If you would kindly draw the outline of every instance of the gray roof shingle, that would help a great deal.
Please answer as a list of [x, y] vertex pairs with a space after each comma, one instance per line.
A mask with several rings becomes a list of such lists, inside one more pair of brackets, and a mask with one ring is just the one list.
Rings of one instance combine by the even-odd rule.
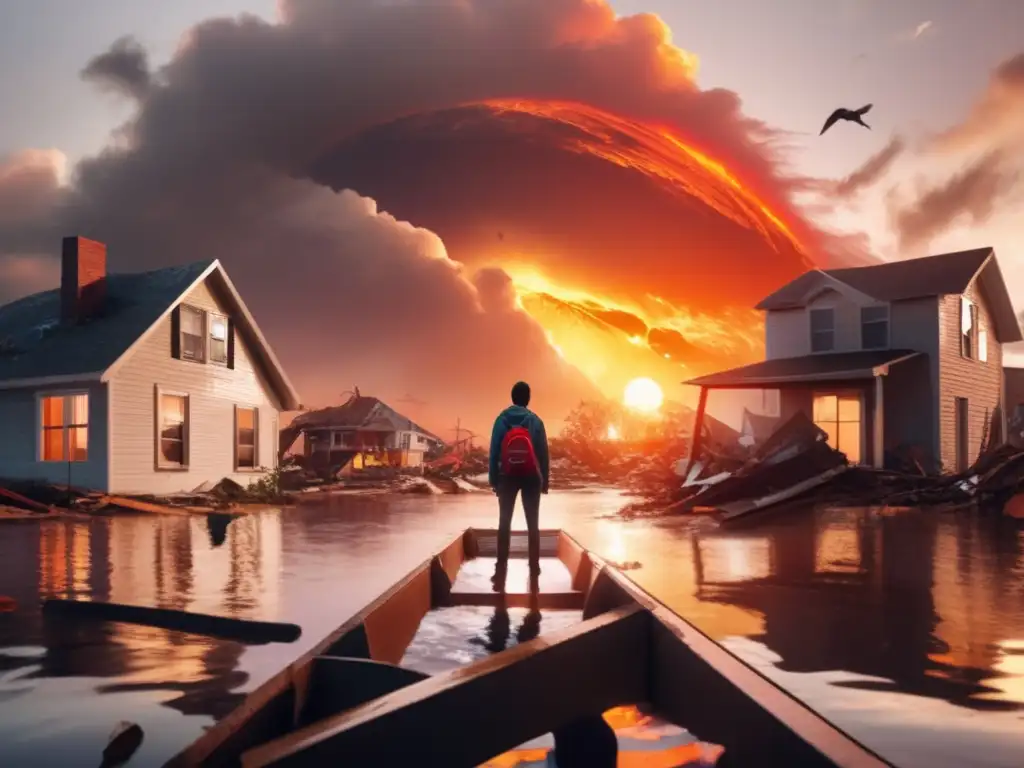
[[207, 260], [186, 265], [169, 267], [143, 273], [107, 275], [107, 296], [103, 311], [88, 322], [70, 327], [60, 326], [60, 292], [58, 288], [28, 296], [0, 307], [0, 381], [82, 375], [103, 372], [125, 353], [138, 338], [155, 323], [214, 262]]
[[776, 358], [688, 380], [685, 384], [714, 388], [769, 388], [773, 385], [811, 381], [872, 378], [874, 368], [908, 359], [921, 354], [913, 350], [897, 349], [814, 354], [790, 358]]
[[[823, 270], [821, 272], [879, 301], [896, 301], [935, 296], [960, 294], [964, 291], [992, 253], [991, 247], [883, 263], [868, 266]], [[802, 307], [808, 290], [816, 284], [820, 274], [817, 270], [803, 274], [764, 299], [757, 305], [757, 309], [772, 310]]]

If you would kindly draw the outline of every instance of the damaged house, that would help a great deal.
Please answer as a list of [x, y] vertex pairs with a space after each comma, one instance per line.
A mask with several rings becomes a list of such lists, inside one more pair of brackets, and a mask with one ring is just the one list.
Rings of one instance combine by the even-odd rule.
[[[861, 267], [809, 271], [775, 291], [756, 306], [765, 312], [765, 361], [693, 379], [687, 383], [701, 387], [698, 415], [703, 413], [709, 389], [754, 389], [778, 391], [780, 424], [801, 411], [827, 434], [829, 445], [845, 454], [850, 463], [883, 467], [887, 456], [909, 453], [927, 470], [963, 471], [976, 460], [986, 438], [1005, 435], [1006, 410], [1002, 347], [1023, 338], [993, 249], [979, 249]], [[750, 432], [766, 430], [763, 424], [750, 424]]]
[[211, 260], [135, 274], [107, 274], [105, 245], [76, 236], [63, 238], [61, 286], [0, 306], [0, 478], [35, 480], [123, 494], [161, 494], [185, 491], [228, 477], [244, 486], [276, 464], [279, 412], [299, 408], [298, 395], [220, 262]]
[[357, 391], [342, 405], [301, 413], [280, 433], [280, 452], [283, 457], [300, 437], [304, 437], [303, 461], [308, 468], [323, 472], [335, 472], [342, 468], [358, 470], [373, 466], [408, 468], [423, 466], [426, 453], [444, 446], [444, 441], [375, 397], [363, 396]]

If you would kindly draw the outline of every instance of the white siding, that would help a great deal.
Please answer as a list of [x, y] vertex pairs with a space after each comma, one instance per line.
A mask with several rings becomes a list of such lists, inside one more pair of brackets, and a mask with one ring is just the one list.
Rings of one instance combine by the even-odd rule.
[[765, 337], [766, 359], [797, 357], [809, 354], [810, 349], [809, 325], [805, 310], [801, 309], [790, 310], [768, 311], [765, 321]]
[[[813, 309], [830, 308], [834, 310], [835, 331], [833, 352], [849, 352], [862, 350], [861, 327], [861, 307], [879, 305], [879, 303], [856, 292], [843, 293], [828, 288], [809, 301], [806, 308], [768, 311], [765, 324], [766, 359], [797, 357], [811, 354], [809, 310]], [[905, 321], [898, 318], [896, 311], [890, 308], [890, 347], [898, 347], [894, 340], [896, 336], [892, 330], [895, 323]]]
[[[274, 429], [280, 405], [265, 379], [258, 371], [241, 333], [236, 332], [234, 369], [176, 359], [171, 356], [171, 320], [166, 317], [139, 346], [114, 376], [111, 389], [112, 425], [111, 487], [116, 492], [170, 493], [191, 490], [203, 483], [229, 477], [244, 486], [261, 476], [258, 472], [234, 472], [234, 410], [236, 405], [258, 407], [258, 463], [266, 467], [273, 466], [277, 448], [277, 436]], [[156, 385], [165, 390], [189, 395], [189, 468], [182, 471], [156, 471]], [[183, 303], [228, 315], [224, 303], [215, 295], [208, 282], [195, 288]]]
[[41, 426], [38, 396], [45, 394], [65, 394], [87, 392], [89, 396], [89, 414], [88, 461], [70, 464], [70, 479], [72, 485], [98, 490], [107, 490], [108, 470], [107, 462], [108, 430], [107, 386], [99, 383], [84, 383], [79, 386], [70, 385], [41, 389], [20, 389], [0, 391], [0, 478], [19, 479], [36, 479], [63, 485], [69, 482], [69, 466], [68, 462], [44, 462], [40, 460], [40, 434]]

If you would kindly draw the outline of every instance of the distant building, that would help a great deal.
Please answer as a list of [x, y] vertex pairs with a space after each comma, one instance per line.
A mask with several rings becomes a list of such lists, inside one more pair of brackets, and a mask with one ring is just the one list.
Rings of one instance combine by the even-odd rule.
[[282, 457], [300, 437], [304, 438], [303, 456], [311, 467], [322, 470], [346, 467], [357, 470], [371, 466], [420, 467], [427, 453], [444, 445], [443, 440], [398, 412], [377, 398], [359, 394], [358, 390], [342, 405], [301, 413], [287, 428], [281, 430], [280, 449]]
[[902, 447], [916, 447], [932, 458], [933, 468], [963, 470], [976, 459], [987, 431], [1005, 427], [1003, 346], [1023, 338], [993, 249], [980, 249], [862, 267], [808, 271], [761, 301], [757, 308], [765, 311], [766, 361], [693, 379], [687, 383], [699, 386], [705, 403], [708, 389], [778, 389], [782, 421], [802, 410], [829, 435], [829, 444], [846, 454], [850, 462], [882, 466], [886, 452]]
[[202, 484], [228, 477], [244, 485], [276, 465], [279, 412], [299, 408], [298, 396], [262, 333], [219, 261], [210, 260], [138, 274], [107, 274], [105, 245], [79, 237], [67, 237], [63, 242], [61, 286], [0, 306], [0, 478], [33, 479], [121, 493], [167, 493], [192, 490]]

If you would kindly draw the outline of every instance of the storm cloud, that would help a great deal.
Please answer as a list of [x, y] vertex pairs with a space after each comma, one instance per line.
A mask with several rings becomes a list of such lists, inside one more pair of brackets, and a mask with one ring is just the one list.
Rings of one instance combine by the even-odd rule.
[[[17, 158], [0, 175], [0, 198], [26, 202], [0, 221], [0, 255], [55, 255], [59, 234], [82, 234], [108, 243], [112, 268], [137, 270], [211, 257], [222, 259], [311, 404], [330, 402], [353, 383], [386, 398], [414, 390], [435, 419], [455, 416], [481, 428], [518, 377], [532, 381], [538, 407], [559, 415], [596, 388], [554, 352], [540, 326], [519, 308], [513, 286], [499, 270], [476, 274], [449, 256], [439, 236], [383, 213], [375, 201], [350, 190], [347, 178], [317, 178], [314, 169], [346, 139], [404, 118], [503, 98], [580, 103], [646, 124], [669, 127], [711, 159], [722, 163], [816, 255], [823, 257], [827, 238], [804, 221], [788, 202], [799, 181], [781, 177], [770, 128], [744, 115], [736, 93], [699, 89], [693, 79], [695, 60], [672, 45], [666, 27], [651, 14], [617, 19], [606, 3], [589, 0], [454, 0], [426, 3], [284, 0], [278, 24], [249, 17], [209, 20], [190, 31], [169, 64], [151, 71], [144, 51], [128, 37], [86, 64], [82, 77], [135, 98], [138, 111], [107, 150], [78, 164], [67, 187], [59, 186], [59, 174]], [[444, 199], [450, 179], [440, 167], [435, 177], [419, 181], [426, 193]], [[618, 268], [631, 274], [643, 266], [644, 250], [635, 248], [635, 262]], [[779, 275], [801, 268], [791, 248]], [[576, 253], [583, 271], [587, 253]], [[622, 231], [637, 231], [627, 219]]]

